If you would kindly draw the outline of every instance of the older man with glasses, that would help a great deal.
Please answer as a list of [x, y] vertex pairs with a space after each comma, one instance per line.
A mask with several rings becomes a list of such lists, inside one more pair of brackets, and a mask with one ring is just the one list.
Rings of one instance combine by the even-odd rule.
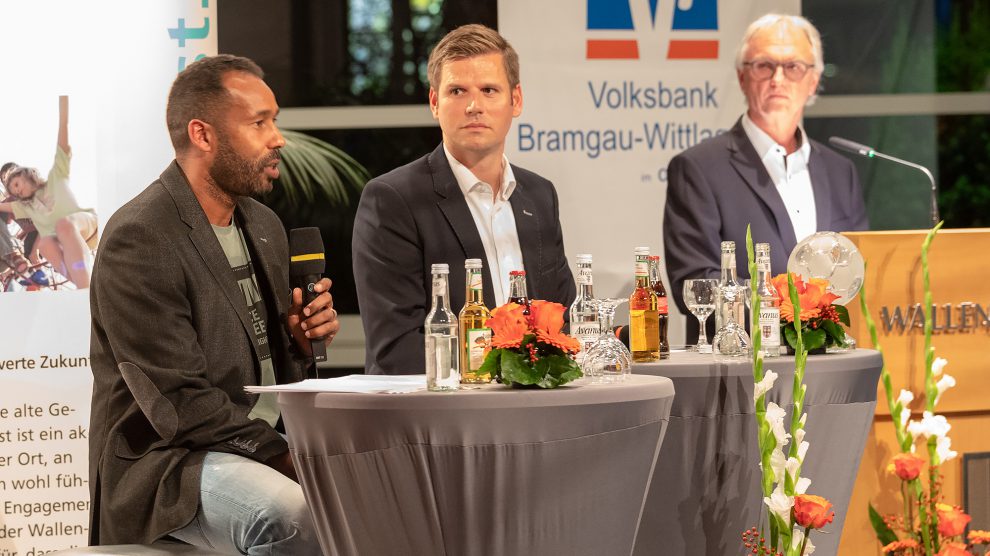
[[[772, 273], [784, 273], [788, 256], [798, 241], [818, 231], [865, 230], [869, 225], [855, 168], [850, 161], [808, 137], [801, 126], [804, 107], [814, 101], [824, 66], [820, 34], [808, 20], [799, 16], [768, 14], [753, 22], [746, 31], [736, 57], [736, 71], [748, 108], [731, 130], [682, 152], [671, 161], [668, 170], [668, 186], [663, 228], [668, 270], [675, 300], [681, 311], [687, 312], [681, 294], [684, 279], [719, 277], [721, 241], [730, 240], [737, 242], [737, 268], [740, 278], [748, 277], [744, 244], [747, 224], [752, 226], [753, 241], [770, 243]], [[692, 343], [697, 335], [697, 325], [689, 321], [687, 342]]]

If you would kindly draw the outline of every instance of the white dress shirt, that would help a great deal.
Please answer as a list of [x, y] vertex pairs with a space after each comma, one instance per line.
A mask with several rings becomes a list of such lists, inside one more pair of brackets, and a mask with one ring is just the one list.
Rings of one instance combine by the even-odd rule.
[[523, 259], [513, 211], [509, 199], [516, 186], [514, 175], [506, 157], [503, 155], [502, 183], [498, 195], [493, 198], [493, 189], [491, 185], [480, 180], [465, 166], [455, 159], [444, 145], [444, 151], [453, 173], [469, 207], [483, 244], [492, 280], [496, 304], [501, 305], [507, 302], [510, 287], [509, 272], [513, 270], [524, 270]]
[[742, 116], [742, 125], [751, 143], [760, 157], [779, 194], [782, 199], [790, 219], [798, 242], [817, 231], [816, 205], [808, 167], [808, 161], [810, 157], [810, 144], [803, 129], [799, 128], [798, 139], [800, 143], [799, 149], [787, 156], [785, 148], [778, 144], [749, 118], [748, 113]]

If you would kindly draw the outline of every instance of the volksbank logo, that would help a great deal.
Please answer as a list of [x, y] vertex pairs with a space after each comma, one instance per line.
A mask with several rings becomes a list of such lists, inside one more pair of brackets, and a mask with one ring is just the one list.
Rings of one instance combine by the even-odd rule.
[[[673, 7], [666, 58], [674, 60], [717, 59], [719, 50], [718, 29], [718, 0], [665, 0], [661, 6], [661, 0], [587, 0], [587, 30], [596, 33], [586, 41], [586, 59], [640, 59], [640, 44], [645, 48], [663, 48], [663, 40], [647, 41], [641, 39], [644, 29], [638, 29], [634, 22], [633, 11], [649, 8], [649, 36], [656, 37], [658, 20], [667, 21], [660, 9]], [[605, 38], [602, 31], [610, 31]], [[703, 37], [713, 34], [713, 38], [698, 38]]]

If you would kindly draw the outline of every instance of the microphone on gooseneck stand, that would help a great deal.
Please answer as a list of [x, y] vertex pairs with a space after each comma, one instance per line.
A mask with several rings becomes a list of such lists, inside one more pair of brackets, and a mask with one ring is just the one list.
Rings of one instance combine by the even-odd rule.
[[924, 166], [875, 151], [873, 148], [839, 137], [834, 136], [829, 138], [829, 143], [833, 146], [842, 150], [870, 158], [880, 158], [892, 161], [922, 171], [928, 178], [931, 184], [930, 215], [932, 226], [937, 225], [940, 219], [937, 201], [937, 187], [932, 173]]
[[[301, 288], [303, 295], [303, 305], [305, 306], [318, 296], [313, 287], [322, 279], [325, 268], [324, 246], [319, 228], [313, 227], [290, 229], [289, 239], [290, 247], [290, 282], [292, 288]], [[322, 362], [327, 360], [325, 338], [312, 338], [310, 340], [314, 362]]]

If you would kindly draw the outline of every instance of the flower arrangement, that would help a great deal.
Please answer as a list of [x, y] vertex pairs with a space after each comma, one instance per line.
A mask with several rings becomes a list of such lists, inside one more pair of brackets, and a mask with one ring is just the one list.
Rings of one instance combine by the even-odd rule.
[[[847, 342], [845, 332], [841, 325], [850, 325], [848, 310], [844, 306], [831, 303], [840, 297], [828, 291], [829, 280], [814, 278], [805, 280], [798, 274], [791, 273], [777, 275], [770, 280], [781, 301], [780, 311], [781, 327], [785, 340], [792, 350], [796, 350], [798, 328], [791, 326], [795, 319], [795, 307], [799, 308], [797, 319], [800, 323], [800, 330], [806, 350], [812, 351], [835, 346], [844, 346]], [[793, 281], [797, 294], [797, 302], [793, 301], [789, 292], [789, 280]]]
[[581, 350], [580, 342], [562, 332], [565, 308], [561, 304], [534, 299], [529, 305], [529, 315], [525, 314], [527, 306], [509, 302], [494, 309], [485, 325], [493, 330], [492, 347], [479, 371], [501, 382], [517, 386], [534, 386], [542, 388], [555, 388], [583, 376], [581, 369], [572, 356]]
[[[965, 529], [971, 518], [960, 507], [942, 503], [940, 465], [956, 457], [947, 432], [952, 428], [944, 416], [936, 414], [936, 405], [944, 393], [956, 384], [954, 378], [944, 372], [948, 360], [935, 357], [931, 341], [932, 334], [931, 293], [928, 263], [928, 252], [935, 235], [943, 224], [939, 223], [928, 234], [922, 245], [921, 256], [925, 307], [924, 338], [925, 370], [925, 406], [921, 420], [912, 420], [909, 405], [914, 399], [912, 391], [901, 389], [895, 400], [891, 377], [885, 366], [880, 372], [900, 451], [892, 459], [887, 469], [899, 479], [903, 508], [901, 514], [881, 515], [871, 504], [869, 509], [871, 522], [885, 553], [907, 556], [974, 556], [974, 546], [990, 544], [990, 532], [973, 530], [964, 540]], [[868, 309], [864, 289], [860, 298], [861, 308], [874, 346], [882, 353], [875, 324]], [[927, 459], [917, 455], [918, 440], [923, 436]], [[924, 472], [927, 463], [927, 477]], [[922, 480], [927, 479], [927, 487]]]
[[[807, 414], [803, 412], [806, 387], [803, 382], [808, 354], [805, 330], [811, 328], [808, 319], [829, 320], [821, 315], [821, 303], [830, 304], [835, 297], [829, 298], [820, 282], [809, 281], [803, 286], [804, 298], [798, 286], [799, 276], [782, 274], [783, 291], [782, 299], [786, 299], [790, 325], [785, 335], [794, 340], [792, 344], [796, 352], [793, 385], [793, 407], [789, 431], [785, 425], [786, 411], [775, 403], [766, 401], [766, 395], [772, 388], [778, 375], [770, 369], [764, 373], [760, 334], [754, 334], [752, 347], [754, 382], [754, 405], [757, 422], [763, 501], [768, 510], [768, 529], [754, 527], [743, 533], [743, 543], [750, 555], [803, 556], [815, 551], [810, 539], [811, 530], [820, 530], [834, 519], [831, 503], [823, 497], [806, 493], [812, 481], [799, 475], [810, 444], [804, 437]], [[752, 236], [747, 228], [747, 250], [751, 277], [757, 275]], [[759, 314], [752, 311], [752, 330], [759, 328]], [[752, 293], [751, 306], [756, 307], [760, 302], [755, 289]], [[795, 323], [794, 307], [802, 308]], [[790, 443], [788, 453], [783, 449]], [[782, 303], [781, 314], [786, 314]]]

